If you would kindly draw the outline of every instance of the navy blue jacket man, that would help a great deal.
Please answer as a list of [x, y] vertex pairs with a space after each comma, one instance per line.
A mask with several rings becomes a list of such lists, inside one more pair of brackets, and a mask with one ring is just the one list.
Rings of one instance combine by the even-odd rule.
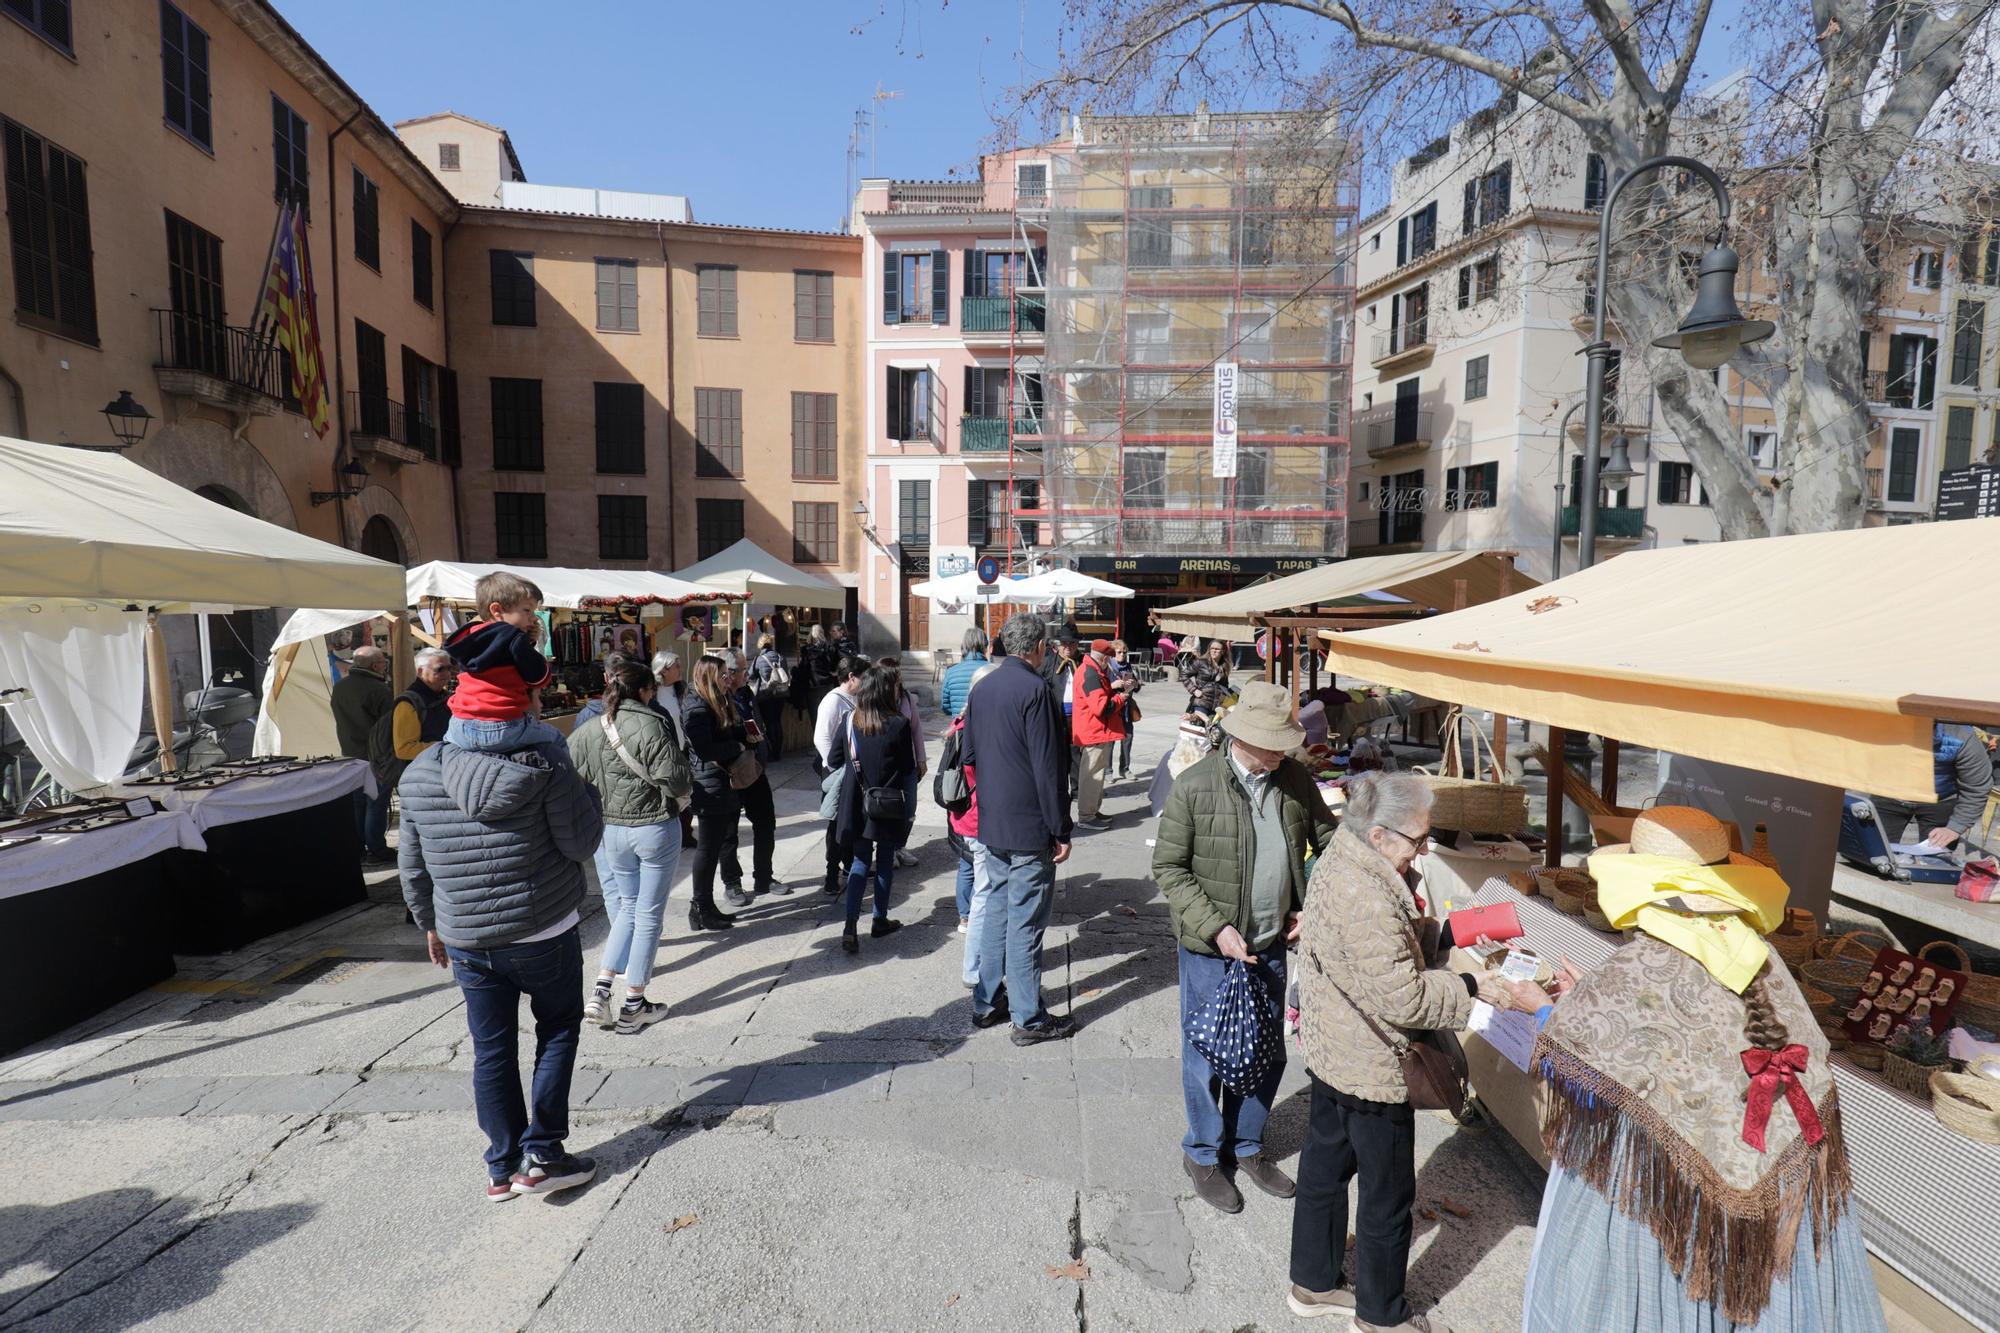
[[1071, 1018], [1050, 1014], [1041, 1003], [1040, 968], [1042, 938], [1052, 908], [1055, 867], [1069, 856], [1072, 821], [1068, 802], [1069, 734], [1059, 701], [1039, 673], [1047, 647], [1047, 625], [1038, 615], [1012, 616], [1000, 633], [1007, 655], [967, 698], [960, 742], [961, 762], [975, 767], [979, 841], [986, 851], [989, 906], [982, 918], [978, 980], [973, 993], [975, 1025], [984, 1028], [1012, 1018], [1014, 1044], [1024, 1046], [1072, 1036], [1076, 1028]]

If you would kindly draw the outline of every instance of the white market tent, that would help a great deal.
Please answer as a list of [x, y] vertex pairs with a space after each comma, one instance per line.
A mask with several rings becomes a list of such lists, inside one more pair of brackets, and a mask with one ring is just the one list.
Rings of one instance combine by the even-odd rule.
[[1697, 545], [1628, 553], [1525, 593], [1406, 624], [1323, 636], [1331, 667], [1378, 684], [1703, 759], [1896, 797], [1929, 800], [1933, 795], [1932, 722], [2000, 723], [2000, 621], [1976, 614], [1939, 621], [1926, 615], [1922, 589], [1975, 582], [2000, 559], [2000, 519], [1979, 519]]
[[1072, 569], [1058, 568], [1025, 579], [1012, 587], [1012, 600], [1037, 602], [1086, 598], [1128, 599], [1135, 595], [1133, 589], [1089, 576]]
[[672, 578], [746, 596], [750, 602], [762, 605], [844, 609], [848, 590], [844, 586], [792, 567], [745, 537], [715, 555], [673, 573]]
[[396, 600], [402, 579], [400, 568], [228, 509], [176, 485], [119, 455], [0, 438], [0, 698], [9, 721], [57, 783], [84, 791], [119, 777], [137, 739], [150, 655], [154, 712], [163, 730], [172, 724], [164, 643], [157, 631], [157, 614], [317, 604], [361, 608]]
[[371, 607], [393, 602], [401, 593], [401, 568], [229, 509], [172, 483], [117, 454], [43, 445], [0, 436], [0, 603], [53, 601], [132, 604], [164, 613], [188, 611], [196, 606], [226, 610], [280, 606]]
[[544, 607], [566, 609], [623, 602], [666, 605], [741, 600], [743, 594], [688, 582], [678, 577], [644, 571], [517, 566], [504, 564], [434, 561], [408, 570], [405, 604], [416, 607], [433, 600], [465, 605], [472, 604], [477, 581], [485, 574], [501, 570], [524, 577], [542, 590]]

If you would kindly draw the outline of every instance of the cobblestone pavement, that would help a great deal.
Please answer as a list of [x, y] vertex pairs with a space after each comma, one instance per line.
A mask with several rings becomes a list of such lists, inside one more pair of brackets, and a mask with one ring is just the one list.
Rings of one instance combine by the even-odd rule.
[[[598, 1157], [599, 1180], [571, 1194], [490, 1208], [470, 1098], [470, 1048], [457, 988], [425, 958], [388, 878], [377, 875], [371, 902], [226, 956], [184, 959], [176, 978], [0, 1064], [0, 1326], [52, 1329], [617, 1329], [658, 1326], [761, 1329], [1272, 1330], [1295, 1323], [1283, 1303], [1291, 1207], [1251, 1190], [1242, 1214], [1225, 1218], [1194, 1199], [1179, 1163], [1178, 1001], [1171, 924], [1150, 876], [1144, 777], [1113, 785], [1109, 831], [1082, 835], [1061, 875], [1047, 946], [1045, 998], [1083, 1026], [1074, 1041], [1023, 1050], [971, 1026], [941, 813], [927, 804], [895, 897], [904, 932], [843, 956], [836, 912], [817, 889], [822, 857], [816, 780], [801, 762], [780, 764], [778, 871], [802, 892], [757, 902], [728, 934], [684, 934], [685, 868], [671, 901], [652, 994], [673, 1004], [670, 1020], [634, 1037], [585, 1029], [574, 1087], [571, 1148]], [[1464, 1330], [1515, 1328], [1539, 1191], [1502, 1135], [1471, 1135], [1422, 1116], [1412, 1297]], [[1292, 1167], [1305, 1125], [1304, 1070], [1294, 1059], [1269, 1134], [1272, 1155]], [[1134, 755], [1147, 778], [1172, 737], [1163, 708], [1143, 724]], [[594, 899], [584, 929], [591, 956], [605, 924]], [[89, 989], [87, 942], [79, 942], [75, 987]]]

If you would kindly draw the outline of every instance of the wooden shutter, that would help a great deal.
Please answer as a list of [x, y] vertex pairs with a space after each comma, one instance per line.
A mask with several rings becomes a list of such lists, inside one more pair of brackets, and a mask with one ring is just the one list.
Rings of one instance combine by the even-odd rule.
[[458, 467], [461, 461], [458, 383], [455, 370], [441, 367], [438, 371], [439, 383], [440, 446], [438, 459], [447, 466]]
[[[697, 271], [698, 336], [714, 336], [716, 328], [716, 313], [718, 306], [715, 282], [715, 270], [709, 266], [698, 266]], [[601, 279], [600, 281], [600, 313], [602, 308]]]
[[432, 261], [432, 235], [413, 218], [411, 225], [412, 287], [413, 299], [428, 309], [434, 306]]
[[795, 271], [794, 303], [795, 307], [795, 341], [813, 341], [816, 336], [815, 312], [816, 308], [816, 284], [813, 274], [805, 271]]
[[1396, 261], [1398, 268], [1407, 262], [1409, 249], [1409, 218], [1398, 219], [1397, 230], [1397, 238]]
[[887, 370], [886, 400], [887, 406], [886, 416], [887, 438], [891, 440], [902, 440], [905, 436], [904, 372], [892, 367]]
[[949, 295], [950, 251], [942, 249], [931, 251], [932, 268], [931, 277], [932, 324], [943, 325], [950, 323], [950, 299]]
[[979, 367], [972, 365], [964, 367], [964, 413], [969, 416], [981, 416], [983, 401], [983, 373]]
[[717, 268], [717, 288], [720, 299], [717, 319], [719, 332], [725, 336], [733, 337], [738, 335], [737, 271], [734, 266]]
[[891, 325], [900, 323], [900, 256], [894, 252], [886, 252], [884, 256], [883, 289], [883, 323]]
[[1457, 305], [1459, 309], [1465, 309], [1471, 304], [1472, 276], [1471, 266], [1463, 266], [1459, 268], [1457, 276], [1458, 282]]
[[1477, 197], [1478, 191], [1477, 182], [1469, 180], [1463, 185], [1463, 207], [1462, 228], [1463, 234], [1469, 235], [1477, 229]]

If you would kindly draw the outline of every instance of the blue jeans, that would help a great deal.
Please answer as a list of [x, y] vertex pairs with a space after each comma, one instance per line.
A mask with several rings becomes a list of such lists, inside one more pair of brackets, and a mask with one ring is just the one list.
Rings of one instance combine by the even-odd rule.
[[452, 718], [447, 727], [444, 739], [459, 749], [496, 753], [505, 753], [549, 743], [566, 745], [566, 737], [536, 717], [524, 714], [520, 717], [502, 721]]
[[878, 920], [887, 918], [895, 868], [894, 855], [901, 843], [899, 839], [887, 838], [872, 841], [864, 837], [856, 840], [853, 847], [853, 859], [848, 873], [845, 917], [847, 928], [852, 929], [858, 921], [864, 889], [871, 877], [874, 884], [873, 915]]
[[974, 1010], [982, 1015], [992, 1011], [1003, 980], [1008, 992], [1010, 1017], [1016, 1026], [1025, 1026], [1041, 1013], [1040, 979], [1042, 938], [1052, 912], [1055, 871], [1052, 848], [1034, 852], [986, 848], [989, 901], [979, 935], [979, 980], [974, 989]]
[[[581, 932], [573, 928], [547, 941], [485, 949], [448, 948], [455, 978], [465, 997], [467, 1025], [474, 1045], [473, 1081], [477, 1120], [491, 1144], [485, 1156], [490, 1179], [498, 1180], [520, 1169], [524, 1155], [546, 1162], [561, 1156], [568, 1127], [568, 1102], [583, 1010]], [[532, 1083], [532, 1117], [524, 1102], [518, 1063], [518, 1008], [523, 994], [528, 997], [537, 1037]]]
[[966, 850], [958, 862], [955, 886], [956, 911], [962, 921], [969, 919], [973, 900], [975, 883], [975, 865], [970, 840], [961, 840]]
[[387, 856], [386, 831], [390, 800], [394, 789], [390, 783], [379, 784], [377, 797], [370, 801], [364, 788], [358, 789], [353, 794], [358, 830], [364, 855]]
[[[1207, 1061], [1186, 1037], [1189, 1018], [1210, 999], [1223, 979], [1227, 960], [1178, 947], [1181, 1004], [1183, 1088], [1188, 1130], [1182, 1144], [1187, 1157], [1198, 1165], [1214, 1165], [1224, 1150], [1237, 1160], [1262, 1152], [1263, 1134], [1284, 1068], [1283, 1048], [1258, 1087], [1246, 1096], [1222, 1088]], [[1264, 983], [1275, 1019], [1281, 1022], [1286, 984], [1285, 956], [1281, 942], [1258, 956], [1258, 961], [1250, 965]]]
[[678, 818], [644, 826], [606, 825], [594, 860], [605, 901], [608, 929], [599, 973], [623, 974], [627, 988], [641, 993], [649, 981], [660, 937], [665, 904], [681, 855], [681, 829]]
[[961, 862], [962, 871], [969, 863], [972, 871], [969, 906], [966, 910], [968, 925], [962, 961], [962, 980], [976, 987], [979, 974], [980, 955], [985, 921], [990, 912], [992, 897], [992, 883], [989, 875], [986, 849], [977, 840], [966, 840], [973, 857], [970, 862]]

